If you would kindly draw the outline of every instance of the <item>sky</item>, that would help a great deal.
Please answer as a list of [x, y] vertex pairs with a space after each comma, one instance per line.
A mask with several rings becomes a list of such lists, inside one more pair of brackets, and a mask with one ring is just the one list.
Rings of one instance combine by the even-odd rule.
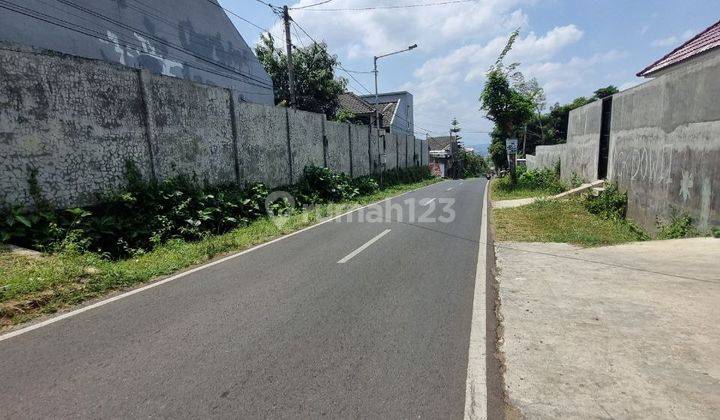
[[[379, 91], [407, 90], [414, 95], [415, 135], [447, 135], [452, 117], [459, 119], [466, 145], [487, 144], [492, 123], [485, 119], [478, 100], [488, 70], [514, 29], [520, 28], [520, 35], [506, 63], [519, 62], [521, 70], [527, 78], [535, 77], [545, 90], [548, 107], [557, 102], [566, 103], [579, 96], [589, 96], [598, 88], [612, 84], [625, 89], [646, 81], [635, 74], [720, 18], [719, 0], [476, 0], [434, 6], [386, 9], [325, 11], [320, 9], [340, 9], [437, 3], [444, 0], [332, 0], [326, 4], [290, 11], [293, 20], [317, 41], [325, 41], [346, 70], [364, 72], [372, 70], [373, 57], [418, 43], [417, 49], [379, 60]], [[258, 0], [219, 0], [222, 6], [283, 40], [282, 22], [269, 7]], [[374, 90], [372, 73], [352, 73], [357, 82], [341, 70], [336, 75], [349, 79], [349, 90], [361, 95]], [[255, 46], [262, 30], [231, 15], [231, 19], [248, 44]], [[312, 42], [300, 31], [292, 31], [293, 42], [302, 46]], [[292, 8], [315, 4], [322, 0], [300, 0], [287, 5]], [[269, 0], [275, 6], [283, 5]]]

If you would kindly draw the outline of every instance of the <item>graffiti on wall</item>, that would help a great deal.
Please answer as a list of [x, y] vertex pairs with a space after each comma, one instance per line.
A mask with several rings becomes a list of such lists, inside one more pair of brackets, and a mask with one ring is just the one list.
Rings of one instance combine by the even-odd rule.
[[118, 54], [118, 61], [123, 65], [128, 65], [128, 59], [138, 63], [142, 63], [144, 67], [148, 68], [157, 73], [167, 76], [182, 77], [183, 67], [183, 63], [163, 57], [155, 46], [145, 37], [134, 32], [133, 35], [141, 48], [136, 48], [129, 45], [122, 45], [118, 35], [109, 30], [107, 32], [107, 40], [101, 39], [100, 42], [104, 44], [112, 47], [114, 52]]
[[613, 153], [613, 158], [615, 171], [615, 176], [619, 179], [633, 181], [639, 181], [657, 184], [667, 183], [671, 183], [671, 172], [673, 161], [673, 151], [668, 149], [653, 147], [643, 146], [634, 148], [624, 148]]

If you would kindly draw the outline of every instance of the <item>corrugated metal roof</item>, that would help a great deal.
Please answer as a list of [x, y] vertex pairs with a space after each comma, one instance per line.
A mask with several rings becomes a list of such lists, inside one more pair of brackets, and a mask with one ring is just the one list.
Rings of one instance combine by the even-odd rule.
[[638, 73], [637, 76], [644, 77], [651, 76], [659, 71], [681, 63], [696, 56], [716, 48], [720, 47], [720, 20], [657, 61], [653, 63]]

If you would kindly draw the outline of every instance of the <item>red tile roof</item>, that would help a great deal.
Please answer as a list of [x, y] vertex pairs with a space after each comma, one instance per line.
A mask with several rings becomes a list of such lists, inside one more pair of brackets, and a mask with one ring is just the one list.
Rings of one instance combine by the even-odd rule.
[[683, 62], [698, 55], [720, 47], [720, 21], [718, 21], [659, 60], [653, 63], [638, 73], [637, 76], [646, 77], [651, 76], [659, 71]]

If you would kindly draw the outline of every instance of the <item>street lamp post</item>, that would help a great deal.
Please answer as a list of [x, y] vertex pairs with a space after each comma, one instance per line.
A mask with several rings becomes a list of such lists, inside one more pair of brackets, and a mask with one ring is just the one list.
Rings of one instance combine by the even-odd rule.
[[[379, 106], [378, 81], [378, 70], [377, 65], [378, 59], [408, 51], [409, 51], [417, 47], [417, 44], [414, 44], [404, 49], [389, 53], [373, 57], [374, 62], [373, 67], [375, 87], [375, 117], [377, 142], [379, 147], [380, 135]], [[381, 185], [382, 183], [382, 174], [383, 158], [385, 154], [385, 149], [384, 144], [382, 152], [383, 153], [379, 153], [379, 163], [381, 166], [380, 173]]]

